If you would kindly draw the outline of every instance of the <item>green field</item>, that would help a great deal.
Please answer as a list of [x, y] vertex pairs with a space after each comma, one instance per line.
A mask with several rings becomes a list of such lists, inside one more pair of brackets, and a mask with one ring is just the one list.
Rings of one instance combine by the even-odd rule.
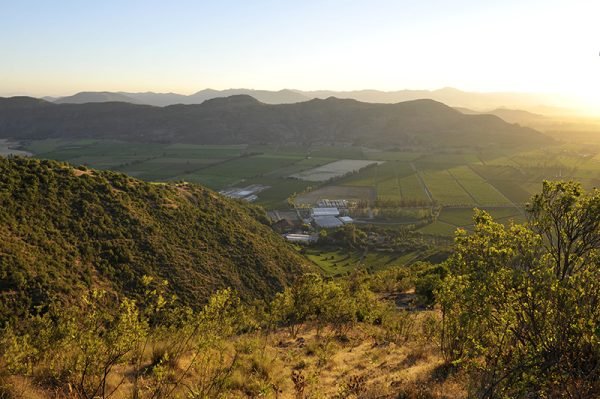
[[[419, 229], [422, 233], [435, 235], [448, 236], [452, 236], [457, 228], [462, 228], [470, 231], [473, 227], [473, 219], [475, 211], [475, 207], [471, 208], [462, 208], [443, 208], [436, 221]], [[500, 208], [479, 208], [489, 213], [498, 223], [509, 224], [510, 222], [521, 223], [525, 222], [525, 218], [523, 210], [519, 208], [507, 206]]]
[[415, 160], [422, 156], [422, 153], [418, 152], [387, 151], [363, 151], [366, 158], [371, 160], [394, 161], [401, 161], [410, 162]]
[[465, 206], [471, 204], [476, 204], [474, 198], [464, 190], [454, 177], [446, 170], [434, 171], [436, 170], [427, 170], [420, 173], [429, 190], [432, 194], [434, 199], [438, 201], [439, 203], [447, 205], [461, 205]]
[[202, 173], [212, 176], [219, 176], [236, 178], [240, 180], [255, 177], [259, 177], [283, 167], [289, 166], [302, 159], [294, 156], [277, 156], [270, 154], [265, 154], [238, 158], [225, 161], [218, 164], [209, 166], [202, 170]]
[[423, 187], [418, 178], [416, 173], [411, 174], [413, 175], [406, 176], [399, 179], [398, 180], [403, 197], [403, 199], [415, 199], [420, 201], [429, 202], [429, 198], [426, 193]]
[[[395, 201], [406, 200], [416, 200], [428, 202], [429, 199], [418, 178], [410, 162], [394, 160], [384, 162], [380, 164], [366, 169], [355, 175], [348, 178], [342, 179], [341, 184], [348, 186], [371, 187], [376, 189], [378, 199]], [[383, 154], [389, 157], [389, 152]], [[398, 153], [402, 155], [407, 153]]]
[[[469, 209], [467, 208], [444, 208], [440, 214], [437, 220], [459, 227], [465, 227], [473, 224], [474, 208]], [[484, 208], [482, 209], [491, 215], [496, 220], [507, 219], [512, 217], [516, 218], [520, 218], [522, 214], [521, 210], [517, 208], [508, 207], [506, 208]]]
[[443, 236], [453, 236], [455, 231], [459, 227], [440, 221], [436, 221], [418, 230], [424, 234], [436, 235]]
[[510, 205], [511, 201], [505, 197], [502, 193], [479, 175], [472, 170], [469, 166], [464, 165], [450, 169], [449, 170], [450, 174], [457, 182], [474, 200], [479, 206], [495, 206]]

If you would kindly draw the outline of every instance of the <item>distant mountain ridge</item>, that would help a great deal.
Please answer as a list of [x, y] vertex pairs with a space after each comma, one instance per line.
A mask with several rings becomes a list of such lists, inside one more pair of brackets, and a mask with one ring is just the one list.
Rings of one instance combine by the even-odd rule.
[[103, 92], [81, 92], [72, 96], [59, 98], [56, 98], [53, 102], [58, 104], [69, 103], [81, 104], [88, 103], [111, 102], [123, 102], [132, 103], [136, 104], [141, 102], [134, 98], [121, 93]]
[[295, 91], [289, 90], [272, 91], [262, 90], [236, 89], [221, 90], [205, 89], [190, 95], [185, 95], [174, 93], [162, 93], [146, 92], [142, 93], [120, 92], [86, 92], [78, 93], [72, 96], [58, 98], [52, 101], [58, 103], [80, 104], [94, 102], [103, 102], [118, 101], [138, 104], [142, 104], [162, 107], [171, 105], [182, 104], [188, 105], [195, 104], [200, 104], [207, 100], [238, 95], [249, 95], [264, 103], [271, 104], [284, 104], [306, 101], [312, 98]]
[[[285, 89], [277, 91], [245, 89], [233, 89], [221, 90], [205, 89], [190, 95], [185, 95], [174, 93], [161, 93], [147, 92], [143, 93], [123, 92], [96, 92], [98, 96], [92, 97], [93, 92], [79, 93], [72, 96], [63, 97], [53, 100], [59, 103], [81, 103], [88, 102], [121, 101], [157, 106], [165, 106], [179, 104], [199, 104], [209, 99], [234, 95], [249, 95], [264, 103], [271, 104], [285, 104], [308, 101], [315, 98], [324, 99], [331, 97], [346, 99], [354, 99], [362, 102], [379, 103], [394, 103], [422, 99], [432, 99], [454, 107], [472, 108], [478, 112], [497, 108], [522, 109], [532, 112], [553, 114], [563, 112], [567, 113], [570, 111], [544, 105], [547, 99], [541, 95], [522, 93], [490, 93], [468, 92], [452, 88], [444, 88], [436, 90], [406, 90], [390, 91], [368, 90], [342, 91], [322, 90], [308, 91]], [[110, 94], [122, 96], [120, 100], [116, 99], [102, 100]]]
[[355, 145], [440, 147], [537, 144], [548, 142], [550, 138], [535, 130], [510, 124], [493, 115], [466, 115], [441, 103], [431, 100], [419, 100], [390, 104], [363, 103], [355, 100], [330, 98], [324, 100], [316, 99], [300, 103], [272, 105], [263, 103], [246, 94], [208, 100], [198, 105], [177, 105], [162, 107], [115, 102], [75, 104], [56, 104], [26, 97], [0, 98], [0, 137], [19, 139], [62, 138], [97, 138], [144, 142], [170, 142], [210, 144], [295, 143], [304, 145], [315, 143], [350, 143]]
[[547, 121], [550, 119], [543, 115], [538, 114], [522, 110], [509, 109], [505, 108], [499, 108], [488, 111], [480, 112], [465, 108], [459, 107], [455, 107], [455, 109], [465, 114], [469, 115], [488, 114], [497, 116], [509, 123], [516, 123], [528, 126], [534, 125], [532, 127], [541, 122]]

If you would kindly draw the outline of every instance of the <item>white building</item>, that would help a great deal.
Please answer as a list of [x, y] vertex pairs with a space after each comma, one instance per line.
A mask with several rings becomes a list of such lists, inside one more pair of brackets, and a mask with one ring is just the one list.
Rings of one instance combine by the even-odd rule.
[[309, 244], [308, 243], [314, 242], [318, 239], [314, 236], [313, 236], [306, 234], [296, 234], [290, 233], [283, 236], [290, 242], [299, 243]]
[[349, 224], [354, 222], [352, 218], [348, 216], [343, 216], [339, 217], [339, 220], [345, 224]]

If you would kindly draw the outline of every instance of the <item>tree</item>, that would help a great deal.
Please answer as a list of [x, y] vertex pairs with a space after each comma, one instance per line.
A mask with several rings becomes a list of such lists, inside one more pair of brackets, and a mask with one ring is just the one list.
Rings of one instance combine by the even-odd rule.
[[271, 305], [271, 312], [275, 322], [287, 326], [291, 335], [295, 337], [301, 324], [315, 318], [317, 310], [318, 304], [322, 295], [321, 287], [323, 283], [322, 279], [318, 274], [310, 273], [302, 276], [297, 280], [293, 286], [288, 288], [283, 292], [276, 295]]
[[447, 360], [457, 365], [464, 365], [473, 378], [476, 397], [486, 398], [555, 397], [591, 398], [600, 396], [600, 258], [599, 254], [600, 226], [600, 196], [598, 189], [586, 195], [578, 184], [545, 182], [542, 193], [534, 197], [528, 209], [530, 218], [528, 226], [513, 225], [506, 227], [494, 222], [487, 213], [478, 211], [475, 216], [475, 230], [470, 235], [463, 231], [456, 237], [455, 252], [448, 262], [450, 272], [437, 294], [443, 312], [442, 351]]
[[[74, 346], [78, 349], [75, 369], [78, 373], [77, 394], [83, 398], [110, 398], [121, 384], [125, 377], [116, 386], [108, 390], [107, 385], [108, 378], [115, 366], [131, 358], [135, 351], [139, 349], [147, 333], [148, 325], [140, 319], [137, 307], [134, 301], [126, 299], [122, 300], [118, 314], [113, 317], [107, 310], [102, 308], [102, 298], [105, 294], [100, 291], [94, 291], [91, 298], [84, 297], [85, 306], [84, 317], [70, 319], [71, 333], [74, 339]], [[83, 324], [75, 327], [78, 323]]]
[[302, 323], [315, 322], [320, 333], [322, 327], [328, 325], [332, 327], [336, 334], [341, 335], [356, 321], [359, 313], [369, 314], [369, 304], [366, 303], [369, 298], [363, 295], [359, 300], [349, 292], [348, 288], [334, 281], [324, 281], [318, 274], [311, 273], [301, 276], [293, 286], [278, 294], [271, 304], [271, 314], [274, 323], [287, 326], [291, 335], [295, 338]]
[[547, 252], [552, 256], [556, 277], [562, 280], [590, 264], [590, 258], [598, 255], [600, 244], [600, 193], [597, 189], [591, 195], [583, 195], [581, 185], [570, 182], [552, 182], [544, 181], [542, 193], [534, 196], [532, 202], [528, 207], [530, 227], [537, 233], [545, 238], [544, 243]]

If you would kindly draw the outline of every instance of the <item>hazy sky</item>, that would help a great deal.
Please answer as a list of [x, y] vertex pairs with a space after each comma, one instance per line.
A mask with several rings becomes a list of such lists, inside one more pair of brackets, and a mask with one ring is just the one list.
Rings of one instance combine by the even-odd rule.
[[547, 92], [584, 97], [590, 107], [600, 107], [600, 1], [506, 0], [499, 1], [371, 0], [360, 1], [322, 0], [265, 1], [91, 0], [0, 0], [0, 95], [65, 95], [84, 90], [131, 91], [168, 91], [191, 93], [204, 88], [313, 89], [351, 90], [368, 88], [390, 90], [407, 88], [430, 89], [451, 86], [465, 90]]

